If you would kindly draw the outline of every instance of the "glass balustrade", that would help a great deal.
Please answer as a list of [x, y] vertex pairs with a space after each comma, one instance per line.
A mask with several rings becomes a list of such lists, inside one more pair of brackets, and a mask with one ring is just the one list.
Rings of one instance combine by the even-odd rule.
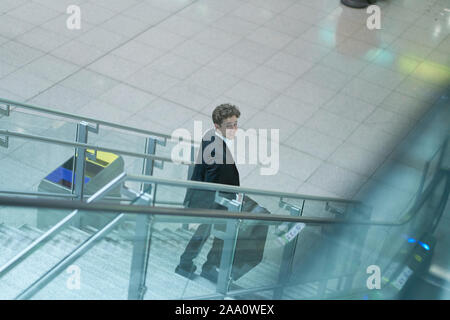
[[[67, 114], [54, 110], [18, 103], [10, 102], [0, 99], [1, 106], [10, 105], [8, 111], [0, 117], [0, 130], [6, 130], [10, 132], [10, 136], [0, 136], [1, 141], [7, 140], [7, 147], [0, 148], [0, 156], [3, 165], [1, 170], [3, 171], [1, 191], [11, 190], [36, 191], [36, 185], [45, 173], [53, 172], [57, 167], [62, 166], [70, 171], [70, 166], [75, 166], [74, 161], [69, 159], [76, 151], [67, 144], [62, 146], [57, 141], [77, 143], [85, 143], [95, 148], [88, 150], [87, 156], [94, 162], [101, 163], [104, 167], [118, 158], [115, 164], [119, 163], [127, 173], [134, 174], [144, 174], [176, 179], [187, 179], [189, 167], [171, 161], [172, 150], [180, 141], [171, 140], [169, 135], [155, 133], [126, 127], [116, 124], [94, 119], [80, 117], [74, 114]], [[14, 181], [13, 173], [23, 181], [26, 176], [32, 177], [23, 187]], [[165, 157], [166, 161], [154, 161], [144, 156], [147, 154]], [[93, 149], [107, 150], [102, 152], [97, 152]], [[23, 134], [15, 137], [14, 133]], [[134, 188], [142, 188], [138, 184]], [[85, 164], [90, 167], [89, 161]], [[93, 194], [88, 192], [86, 196]], [[97, 159], [92, 160], [98, 155]]]
[[[447, 153], [445, 148], [435, 154], [425, 168], [423, 180], [417, 191], [405, 207], [391, 213], [391, 220], [377, 220], [379, 214], [361, 202], [187, 181], [190, 166], [169, 161], [177, 142], [165, 139], [102, 124], [89, 130], [74, 119], [40, 114], [37, 110], [25, 112], [16, 107], [0, 119], [0, 129], [27, 135], [36, 135], [45, 139], [10, 135], [8, 142], [9, 148], [0, 148], [0, 193], [19, 196], [21, 192], [60, 195], [59, 200], [80, 195], [79, 185], [83, 185], [84, 202], [66, 202], [55, 210], [56, 201], [49, 201], [47, 206], [12, 206], [0, 201], [0, 268], [0, 293], [4, 299], [318, 299], [388, 299], [398, 297], [408, 276], [420, 269], [428, 260], [435, 244], [426, 231], [434, 229], [444, 211], [449, 191], [448, 167], [442, 169], [443, 158]], [[192, 246], [192, 239], [197, 239], [198, 250], [190, 251], [193, 266], [188, 274], [175, 271], [187, 247]], [[371, 292], [370, 271], [383, 270], [382, 289]], [[87, 134], [87, 144], [101, 148], [80, 148], [71, 142], [80, 141], [80, 132]], [[103, 209], [89, 210], [71, 210], [77, 203], [81, 205], [104, 205]], [[216, 262], [213, 270], [202, 275], [202, 266], [211, 259]], [[77, 180], [76, 170], [81, 165], [85, 167], [85, 178]], [[144, 160], [143, 154], [153, 154], [166, 160]], [[81, 162], [73, 155], [87, 152]]]
[[[363, 299], [368, 297], [368, 268], [375, 266], [390, 271], [382, 278], [385, 290], [377, 291], [379, 295], [370, 298], [393, 298], [399, 291], [399, 278], [402, 265], [413, 250], [424, 249], [425, 254], [434, 245], [424, 239], [424, 228], [435, 223], [442, 209], [443, 196], [448, 198], [448, 174], [442, 174], [424, 192], [424, 197], [397, 221], [375, 221], [370, 219], [370, 210], [358, 203], [333, 199], [305, 198], [288, 194], [243, 188], [231, 188], [221, 185], [202, 184], [140, 176], [123, 177], [100, 192], [98, 205], [110, 205], [107, 201], [99, 201], [126, 180], [121, 196], [129, 198], [126, 205], [113, 210], [111, 206], [95, 211], [82, 209], [79, 213], [82, 218], [62, 226], [47, 241], [5, 274], [0, 271], [1, 282], [9, 296], [4, 298], [61, 299], [124, 299], [128, 298], [153, 299], [330, 299], [348, 298]], [[28, 244], [24, 240], [21, 247], [13, 247], [17, 237], [31, 242], [62, 222], [58, 219], [46, 227], [39, 228], [37, 223], [40, 209], [47, 217], [57, 215], [62, 210], [12, 207], [4, 205], [0, 212], [2, 245], [8, 246], [8, 250], [2, 250], [2, 264]], [[214, 193], [215, 201], [227, 210], [206, 210], [192, 207], [186, 212], [183, 205], [163, 195], [179, 193], [180, 197], [192, 186]], [[203, 244], [197, 254], [190, 253], [194, 267], [189, 275], [175, 272], [185, 251], [198, 229], [206, 231]], [[142, 191], [129, 189], [127, 183], [139, 180], [147, 187]], [[213, 273], [201, 274], [207, 261], [216, 261]], [[230, 198], [230, 194], [243, 194], [242, 202]], [[52, 256], [39, 263], [31, 258], [41, 259], [39, 254]], [[15, 271], [28, 276], [16, 281], [19, 276]], [[58, 243], [63, 249], [57, 251]]]

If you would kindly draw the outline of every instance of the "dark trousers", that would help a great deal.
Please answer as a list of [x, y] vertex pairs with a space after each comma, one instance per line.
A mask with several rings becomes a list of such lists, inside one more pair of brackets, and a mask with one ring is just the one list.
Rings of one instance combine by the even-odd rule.
[[[188, 267], [193, 264], [193, 260], [197, 257], [211, 233], [212, 224], [201, 224], [197, 229], [192, 237], [189, 242], [184, 252], [180, 258], [180, 265], [183, 266]], [[219, 267], [223, 246], [223, 240], [214, 237], [212, 247], [209, 252], [207, 256], [207, 260], [203, 266], [204, 267]]]

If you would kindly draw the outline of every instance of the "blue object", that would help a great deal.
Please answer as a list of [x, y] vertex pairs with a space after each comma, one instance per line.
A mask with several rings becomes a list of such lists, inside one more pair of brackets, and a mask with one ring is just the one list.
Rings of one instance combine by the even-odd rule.
[[422, 246], [425, 250], [429, 251], [430, 250], [430, 246], [427, 244], [420, 241], [415, 240], [417, 239], [411, 238], [407, 238], [408, 243], [414, 243], [418, 242], [418, 244]]
[[[60, 167], [56, 169], [45, 178], [46, 179], [54, 183], [59, 184], [65, 185], [66, 184], [62, 183], [63, 181], [70, 184], [71, 185], [73, 181], [72, 180], [72, 175], [73, 171], [62, 167]], [[84, 183], [85, 182], [86, 183], [90, 181], [90, 177], [85, 177]]]
[[429, 251], [430, 249], [429, 245], [425, 243], [419, 241], [419, 243], [425, 250]]

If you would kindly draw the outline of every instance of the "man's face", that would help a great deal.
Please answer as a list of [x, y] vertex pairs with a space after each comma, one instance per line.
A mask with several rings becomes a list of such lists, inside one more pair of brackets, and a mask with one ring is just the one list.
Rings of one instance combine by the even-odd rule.
[[231, 117], [227, 118], [223, 121], [221, 125], [215, 124], [216, 129], [218, 129], [224, 137], [231, 140], [234, 139], [236, 132], [238, 128], [238, 123], [236, 115]]

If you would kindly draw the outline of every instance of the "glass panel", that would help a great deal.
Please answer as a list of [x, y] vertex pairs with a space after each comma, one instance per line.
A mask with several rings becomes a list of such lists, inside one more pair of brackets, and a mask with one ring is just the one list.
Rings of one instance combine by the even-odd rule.
[[[427, 170], [422, 191], [426, 189], [429, 185], [431, 181], [435, 176], [438, 172], [440, 164], [441, 165], [443, 165], [439, 162], [443, 159], [440, 158], [443, 157], [442, 153], [446, 151], [446, 147], [444, 144], [433, 156], [427, 163], [428, 163], [428, 170]], [[445, 160], [444, 158], [444, 162], [445, 164]]]
[[[149, 254], [146, 285], [148, 289], [144, 299], [183, 299], [187, 298], [205, 296], [216, 293], [216, 285], [211, 281], [200, 276], [203, 266], [207, 259], [208, 254], [216, 260], [221, 258], [217, 255], [217, 251], [211, 250], [214, 241], [212, 236], [206, 237], [205, 242], [198, 238], [193, 240], [189, 246], [188, 246], [194, 234], [206, 236], [210, 234], [213, 224], [223, 220], [216, 219], [212, 218], [208, 219], [203, 219], [202, 223], [193, 223], [189, 224], [189, 229], [183, 229], [179, 222], [196, 221], [195, 219], [186, 220], [186, 218], [178, 217], [174, 217], [173, 222], [154, 222], [151, 235], [151, 244]], [[187, 261], [193, 257], [192, 264], [184, 265], [180, 262], [182, 257]], [[162, 217], [155, 217], [156, 221], [165, 219]]]
[[[16, 191], [70, 193], [70, 189], [60, 183], [60, 180], [71, 180], [70, 172], [72, 172], [72, 168], [65, 168], [64, 164], [74, 156], [74, 149], [70, 147], [55, 145], [37, 141], [27, 141], [20, 138], [10, 137], [11, 147], [6, 149], [0, 148], [4, 156], [1, 160], [0, 169], [0, 190], [12, 190]], [[47, 186], [42, 186], [43, 179], [49, 182]]]
[[[155, 155], [171, 159], [172, 150], [178, 143], [168, 140], [165, 145], [153, 142], [153, 140], [163, 142], [164, 138], [147, 136], [129, 131], [112, 128], [104, 126], [100, 126], [99, 134], [89, 134], [89, 143], [103, 147], [112, 148], [142, 154], [146, 154], [146, 148], [153, 150]], [[186, 180], [188, 176], [188, 171], [189, 167], [178, 163], [174, 163], [170, 161], [156, 161], [153, 167], [153, 176], [161, 177], [171, 179], [177, 179]], [[143, 170], [145, 163], [145, 158], [127, 155], [119, 155], [124, 163], [125, 171], [129, 174], [140, 175], [145, 174]], [[128, 183], [135, 189], [140, 189], [140, 183]], [[152, 146], [145, 147], [147, 143], [151, 144]], [[147, 142], [147, 139], [152, 141]]]
[[[176, 157], [180, 157], [184, 160], [193, 161], [192, 154], [197, 156], [198, 148], [192, 149], [192, 146], [190, 142], [179, 142], [171, 139], [167, 139], [165, 146], [157, 145], [155, 154], [158, 156], [164, 157], [172, 159]], [[170, 179], [188, 180], [189, 176], [189, 166], [187, 165], [180, 164], [176, 162], [165, 162], [163, 169], [155, 168], [154, 172], [154, 176]]]
[[[67, 226], [59, 228], [57, 232], [40, 245], [28, 256], [6, 273], [1, 274], [0, 289], [2, 299], [12, 299], [25, 292], [33, 283], [44, 275], [52, 275], [49, 279], [38, 286], [38, 291], [30, 297], [26, 296], [20, 296], [35, 299], [127, 299], [128, 294], [136, 216], [107, 212], [99, 212], [79, 211]], [[0, 211], [0, 267], [46, 231], [53, 227], [71, 212], [47, 209], [13, 208], [4, 207]], [[87, 246], [86, 250], [81, 252], [81, 256], [70, 261], [59, 270], [55, 268], [57, 264], [82, 245]], [[138, 204], [139, 197], [130, 202]]]
[[[0, 129], [21, 133], [36, 135], [59, 139], [72, 142], [75, 141], [76, 131], [76, 123], [69, 120], [64, 120], [54, 117], [45, 116], [25, 110], [16, 109], [12, 110], [9, 117], [4, 116], [0, 118]], [[8, 148], [0, 147], [0, 158], [6, 158], [13, 154], [18, 156], [16, 157], [25, 158], [26, 152], [24, 146], [24, 145], [30, 142], [23, 138], [10, 137], [9, 139]], [[33, 154], [33, 158], [39, 156], [39, 158], [52, 156], [54, 158], [58, 158], [58, 153], [49, 153], [52, 147], [50, 144], [43, 149], [42, 145], [36, 150], [40, 150], [42, 154]]]
[[[283, 290], [280, 298], [285, 299], [346, 299], [360, 290], [365, 294], [368, 290], [366, 283], [367, 279], [370, 275], [366, 271], [369, 266], [376, 265], [380, 247], [379, 242], [370, 241], [367, 236], [368, 232], [381, 236], [385, 234], [387, 228], [375, 226], [370, 227], [355, 225], [348, 226], [342, 225], [331, 225], [326, 227], [322, 226], [308, 227], [304, 229], [315, 235], [314, 241], [310, 241], [310, 247], [305, 250], [301, 249], [308, 234], [302, 231], [299, 237], [292, 268], [292, 275], [287, 282], [288, 286]], [[353, 296], [354, 299], [363, 299], [363, 293], [359, 296]]]
[[[60, 273], [33, 298], [62, 297], [72, 299], [127, 299], [129, 284], [145, 284], [148, 289], [143, 298], [156, 299], [219, 298], [226, 296], [249, 299], [283, 299], [396, 298], [399, 292], [391, 288], [406, 260], [422, 238], [424, 229], [435, 220], [441, 197], [446, 188], [443, 178], [423, 204], [414, 219], [401, 226], [383, 226], [354, 224], [266, 222], [261, 220], [242, 220], [155, 215], [153, 219], [149, 216], [143, 225], [141, 215], [124, 215], [105, 237], [98, 241], [75, 262], [73, 269]], [[148, 196], [135, 198], [131, 203], [138, 205], [151, 205], [167, 208], [184, 208], [186, 194], [191, 193], [189, 208], [208, 208], [257, 213], [262, 216], [291, 215], [312, 218], [345, 218], [355, 222], [369, 221], [372, 208], [360, 204], [335, 200], [312, 200], [266, 195], [246, 194], [241, 207], [233, 206], [240, 197], [233, 193], [220, 193], [221, 207], [215, 202], [215, 191], [188, 190], [183, 187], [147, 184]], [[35, 253], [5, 276], [5, 291], [13, 296], [28, 286], [73, 249], [116, 218], [118, 214], [83, 212], [73, 224], [65, 228]], [[34, 234], [35, 238], [62, 219], [61, 211], [45, 210], [16, 209], [20, 214], [13, 215], [10, 208], [1, 208], [2, 245], [14, 243], [9, 235], [17, 228], [21, 228], [21, 232]], [[378, 295], [368, 295], [368, 268], [375, 266], [383, 271], [383, 291], [378, 291]], [[19, 270], [25, 274], [33, 266], [37, 266], [34, 274], [16, 285], [8, 276]], [[72, 292], [77, 283], [72, 276], [77, 274], [87, 281], [84, 291]], [[43, 250], [54, 255], [41, 264], [39, 253]], [[144, 265], [147, 269], [138, 282], [130, 281], [135, 271], [144, 272]], [[4, 262], [14, 256], [10, 249], [2, 258]], [[401, 217], [404, 212], [394, 212], [391, 217]], [[121, 196], [117, 189], [108, 195]], [[92, 180], [102, 172], [94, 172]], [[232, 282], [227, 282], [228, 271]], [[179, 265], [187, 272], [177, 270]]]
[[[117, 225], [101, 239], [93, 241], [90, 249], [85, 252], [62, 271], [34, 296], [32, 299], [127, 299], [131, 267], [132, 243], [129, 239], [132, 230], [121, 225], [131, 219], [126, 216], [122, 219], [122, 223]], [[85, 214], [81, 227], [70, 227], [60, 233], [65, 236], [65, 241], [79, 245], [94, 236], [111, 220], [116, 216], [111, 213], [93, 216], [91, 212]], [[64, 242], [60, 244], [67, 247]]]
[[[0, 293], [1, 299], [13, 299], [24, 289], [30, 285], [41, 276], [42, 273], [50, 268], [60, 260], [80, 243], [87, 238], [86, 234], [69, 226], [62, 229], [60, 233], [52, 237], [37, 250], [8, 272], [1, 276], [0, 287]], [[53, 217], [61, 217], [70, 211], [26, 208], [4, 208], [0, 209], [0, 247], [0, 266], [2, 266], [29, 245], [46, 231], [48, 227], [38, 227], [39, 221], [42, 215], [50, 215]], [[49, 298], [56, 298], [56, 296], [46, 296]]]
[[73, 141], [75, 139], [76, 129], [76, 121], [59, 117], [23, 109], [16, 107], [11, 109], [9, 116], [0, 117], [0, 128], [7, 130], [16, 131], [22, 133], [41, 135], [53, 138], [64, 139]]
[[[130, 152], [145, 154], [145, 146], [146, 138], [145, 136], [128, 131], [112, 128], [105, 126], [100, 126], [98, 133], [89, 133], [88, 143], [102, 147], [117, 149]], [[143, 159], [126, 155], [120, 155], [123, 159], [126, 171], [131, 174], [142, 174]]]

